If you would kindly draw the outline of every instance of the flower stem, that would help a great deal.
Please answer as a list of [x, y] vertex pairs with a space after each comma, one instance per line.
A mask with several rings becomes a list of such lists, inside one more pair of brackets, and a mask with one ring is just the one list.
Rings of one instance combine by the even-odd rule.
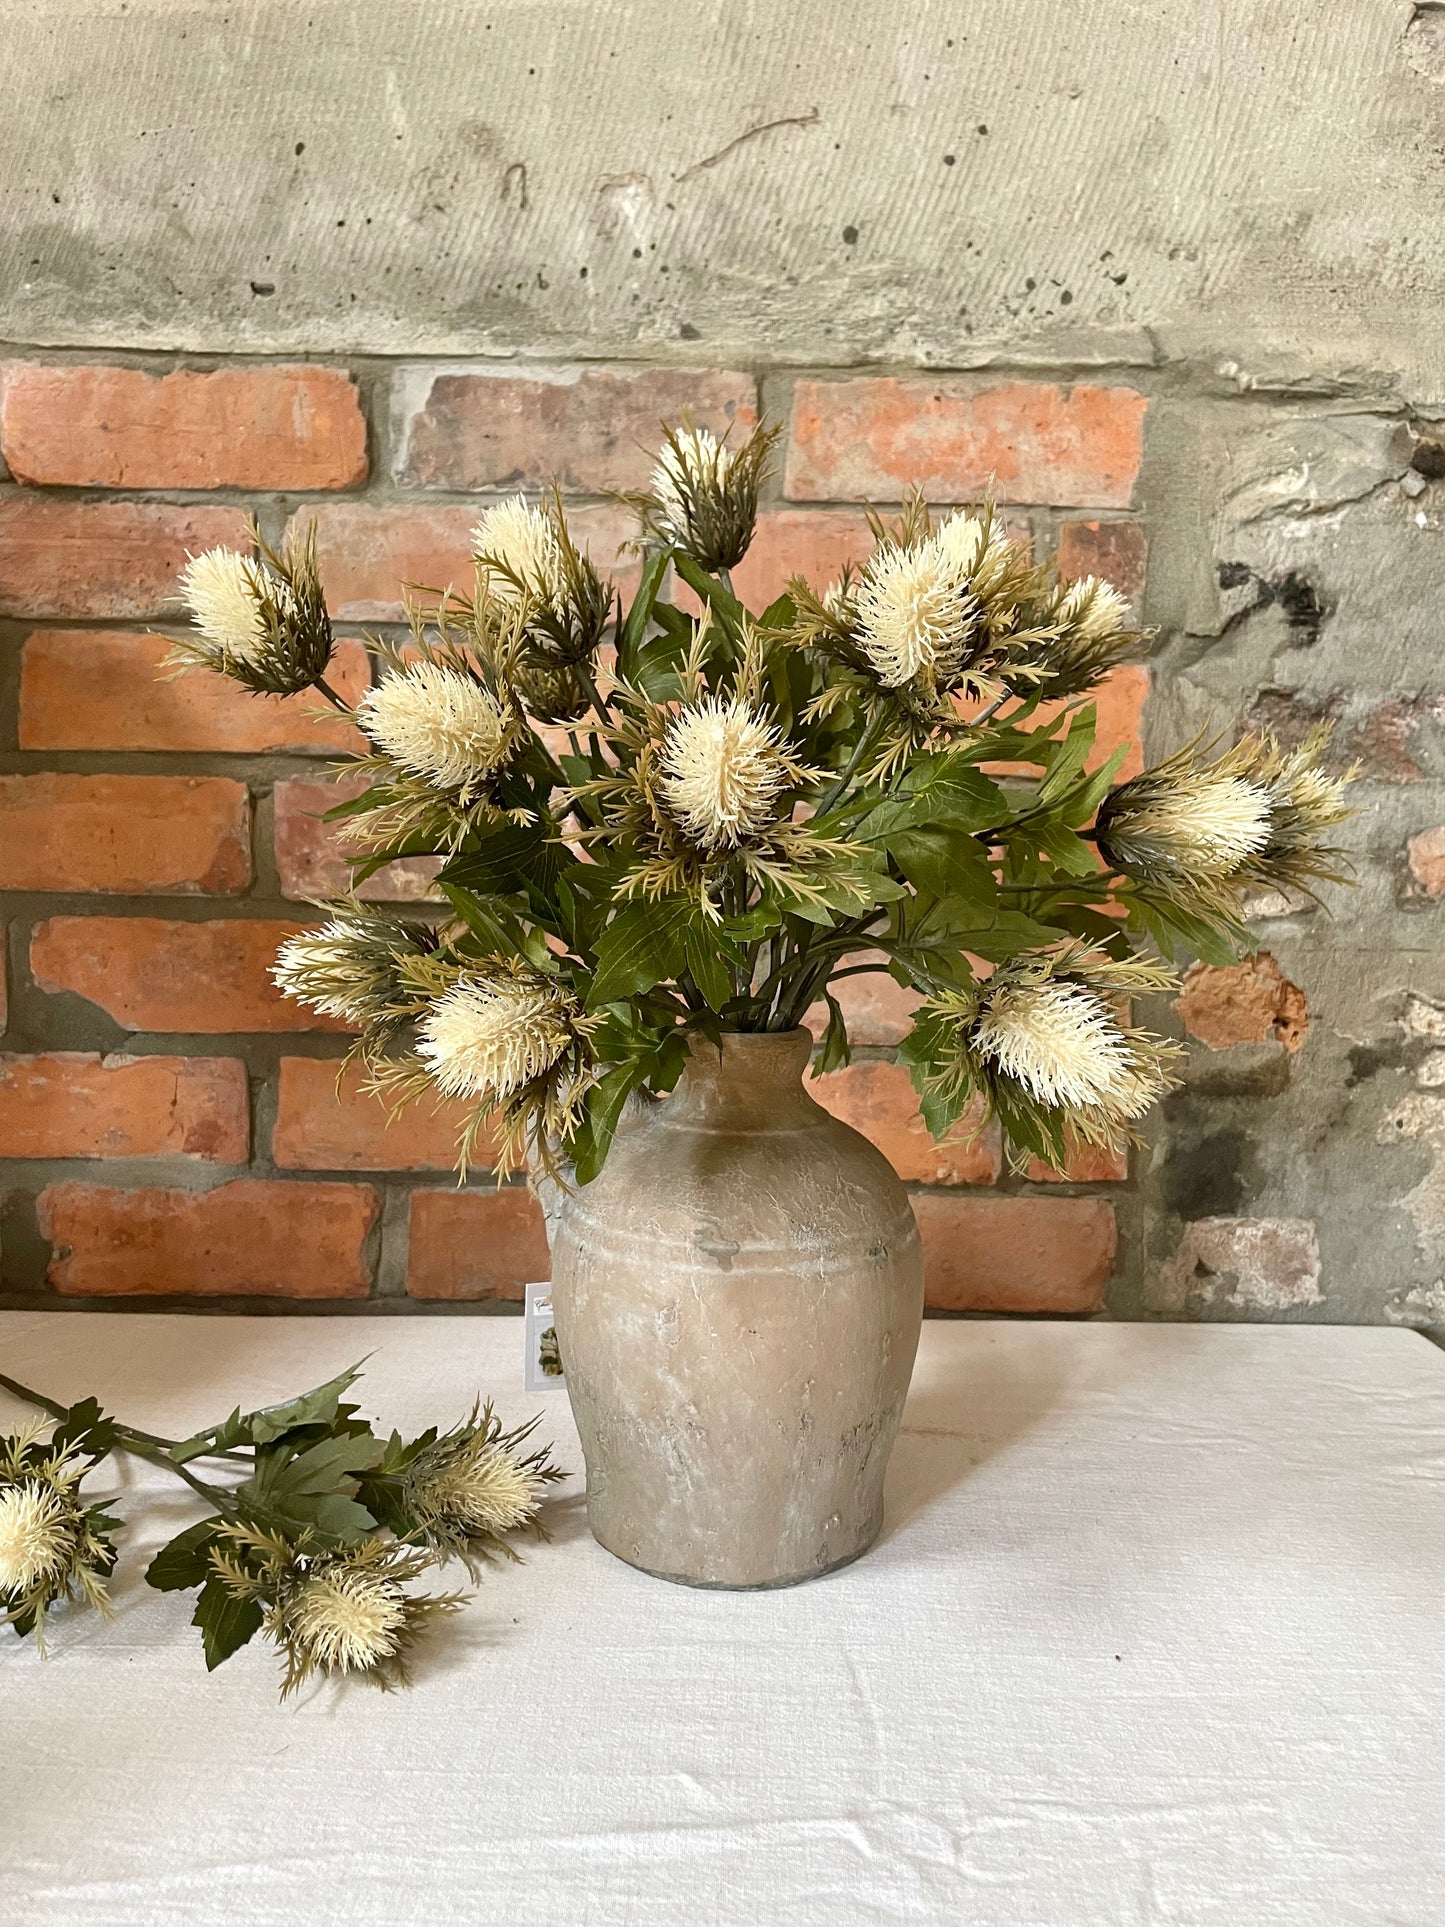
[[337, 710], [346, 714], [351, 714], [350, 707], [332, 688], [323, 676], [318, 676], [315, 680], [313, 685], [322, 696]]
[[[234, 1509], [229, 1493], [197, 1478], [169, 1455], [175, 1442], [117, 1422], [115, 1426], [116, 1447], [132, 1455], [164, 1467], [219, 1509], [228, 1512]], [[0, 1387], [62, 1421], [68, 1414], [68, 1408], [0, 1372]]]

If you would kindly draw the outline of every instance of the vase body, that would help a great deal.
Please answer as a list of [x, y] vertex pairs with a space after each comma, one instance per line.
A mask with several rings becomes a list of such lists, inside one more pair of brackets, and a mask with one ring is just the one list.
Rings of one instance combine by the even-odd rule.
[[596, 1539], [620, 1558], [659, 1576], [696, 1585], [742, 1588], [791, 1584], [849, 1562], [869, 1547], [882, 1525], [882, 1486], [911, 1374], [922, 1318], [922, 1265], [917, 1231], [904, 1188], [878, 1150], [811, 1100], [801, 1082], [812, 1040], [802, 1032], [725, 1034], [721, 1049], [700, 1037], [674, 1094], [646, 1108], [617, 1140], [599, 1177], [566, 1198], [552, 1220], [553, 1308], [567, 1385], [586, 1460], [589, 1518]]

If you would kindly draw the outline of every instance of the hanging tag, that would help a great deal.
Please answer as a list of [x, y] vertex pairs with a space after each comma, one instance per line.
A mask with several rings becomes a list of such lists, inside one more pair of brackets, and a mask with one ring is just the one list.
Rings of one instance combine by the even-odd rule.
[[529, 1391], [546, 1391], [564, 1387], [565, 1381], [553, 1318], [550, 1283], [542, 1282], [525, 1284], [525, 1389]]

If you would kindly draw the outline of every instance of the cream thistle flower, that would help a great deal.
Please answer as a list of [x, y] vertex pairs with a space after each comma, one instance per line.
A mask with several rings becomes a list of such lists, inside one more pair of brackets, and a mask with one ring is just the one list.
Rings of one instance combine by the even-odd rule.
[[200, 640], [190, 646], [206, 655], [207, 665], [229, 674], [237, 664], [255, 665], [266, 647], [268, 628], [262, 606], [266, 588], [259, 565], [250, 557], [222, 546], [190, 558], [182, 575], [182, 592]]
[[745, 556], [755, 530], [759, 487], [769, 468], [771, 451], [779, 430], [759, 425], [745, 441], [734, 448], [708, 430], [687, 424], [668, 430], [652, 472], [650, 493], [628, 497], [640, 515], [645, 533], [684, 552], [712, 574], [732, 567]]
[[958, 670], [979, 607], [970, 589], [968, 575], [936, 537], [912, 547], [884, 548], [865, 568], [854, 591], [853, 604], [860, 645], [884, 688], [898, 688], [918, 682], [931, 691], [947, 687]]
[[1272, 813], [1269, 840], [1254, 868], [1261, 881], [1307, 888], [1312, 880], [1342, 880], [1349, 873], [1341, 852], [1320, 840], [1352, 813], [1344, 793], [1357, 774], [1358, 764], [1352, 764], [1333, 777], [1319, 766], [1331, 739], [1331, 725], [1317, 727], [1295, 750], [1285, 751], [1269, 739], [1262, 744], [1261, 773], [1269, 791]]
[[323, 678], [333, 650], [331, 625], [321, 590], [314, 525], [302, 536], [290, 534], [279, 552], [269, 547], [252, 527], [261, 559], [222, 546], [190, 558], [181, 578], [181, 593], [191, 615], [195, 633], [174, 644], [167, 661], [174, 671], [198, 667], [231, 676], [256, 693], [286, 695], [324, 686]]
[[273, 982], [287, 995], [325, 1015], [370, 1032], [405, 1022], [406, 1008], [403, 973], [408, 961], [428, 955], [434, 942], [430, 929], [390, 915], [340, 905], [321, 929], [299, 933], [282, 943], [271, 971]]
[[1098, 812], [1095, 834], [1100, 853], [1116, 868], [1159, 883], [1220, 884], [1243, 874], [1270, 842], [1273, 817], [1270, 789], [1257, 773], [1257, 745], [1245, 741], [1212, 765], [1199, 764], [1191, 748], [1111, 791]]
[[520, 1448], [538, 1423], [536, 1419], [505, 1433], [490, 1405], [441, 1437], [427, 1435], [403, 1451], [411, 1456], [402, 1474], [395, 1528], [439, 1551], [466, 1557], [470, 1552], [495, 1548], [515, 1557], [502, 1535], [534, 1523], [548, 1484], [566, 1475], [551, 1463], [546, 1446], [524, 1453]]
[[432, 1005], [418, 1024], [417, 1052], [437, 1087], [448, 1097], [476, 1098], [501, 1105], [553, 1069], [576, 1044], [578, 1007], [567, 992], [523, 966], [514, 966], [505, 974], [463, 976]]
[[406, 1628], [405, 1595], [395, 1580], [381, 1573], [339, 1564], [317, 1570], [297, 1588], [288, 1606], [287, 1625], [292, 1639], [317, 1668], [329, 1672], [365, 1672], [395, 1657]]
[[1165, 1088], [1161, 1075], [1149, 1076], [1105, 1000], [1077, 983], [1049, 981], [1030, 985], [1004, 985], [984, 999], [974, 1033], [977, 1050], [1045, 1106], [1071, 1111], [1096, 1111], [1121, 1124], [1142, 1115]]
[[544, 602], [558, 600], [565, 594], [566, 585], [556, 527], [548, 513], [531, 506], [520, 493], [487, 510], [472, 532], [473, 555], [487, 573], [490, 592], [506, 608], [528, 597]]
[[115, 1564], [116, 1550], [108, 1535], [120, 1523], [84, 1501], [79, 1488], [90, 1466], [82, 1459], [39, 1443], [42, 1426], [16, 1436], [0, 1437], [0, 1624], [10, 1623], [22, 1634], [34, 1631], [43, 1644], [44, 1621], [49, 1608], [77, 1592], [87, 1603], [105, 1610], [105, 1580]]
[[671, 814], [701, 849], [709, 853], [737, 846], [758, 835], [774, 820], [776, 800], [792, 779], [792, 767], [784, 750], [781, 730], [765, 721], [745, 700], [714, 695], [678, 712], [668, 723], [660, 757], [659, 794]]
[[466, 793], [490, 778], [511, 758], [523, 736], [523, 724], [515, 709], [475, 678], [439, 662], [422, 660], [387, 676], [362, 699], [357, 711], [358, 724], [375, 745], [399, 766], [440, 790]]
[[722, 497], [736, 459], [735, 453], [705, 428], [679, 430], [665, 444], [652, 471], [651, 488], [658, 507], [658, 529], [679, 546], [687, 547], [694, 502], [703, 496]]

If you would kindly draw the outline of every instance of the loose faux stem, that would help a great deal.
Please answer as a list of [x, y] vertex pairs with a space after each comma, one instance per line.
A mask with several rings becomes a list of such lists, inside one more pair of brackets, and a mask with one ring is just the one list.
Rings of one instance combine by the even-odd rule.
[[[116, 1447], [132, 1455], [164, 1467], [219, 1509], [228, 1512], [235, 1510], [230, 1494], [197, 1478], [171, 1457], [171, 1450], [177, 1443], [123, 1424], [115, 1423]], [[0, 1372], [0, 1387], [42, 1410], [55, 1419], [62, 1420], [68, 1415], [68, 1408]]]

